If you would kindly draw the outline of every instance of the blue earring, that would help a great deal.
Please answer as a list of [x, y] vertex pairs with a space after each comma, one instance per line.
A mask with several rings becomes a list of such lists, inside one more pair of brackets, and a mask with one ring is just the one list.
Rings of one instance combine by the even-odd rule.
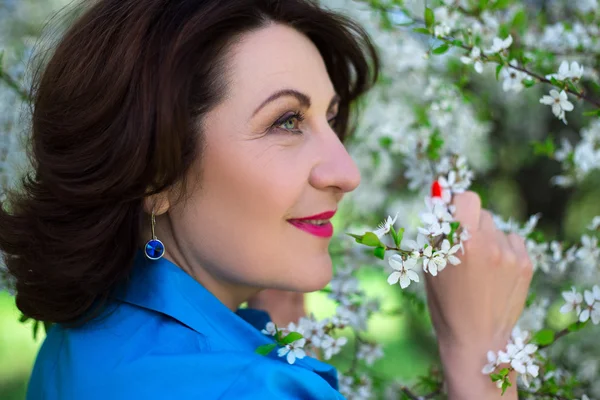
[[155, 234], [155, 215], [153, 209], [151, 216], [151, 226], [152, 238], [146, 243], [145, 248], [145, 253], [146, 257], [150, 260], [157, 260], [163, 257], [165, 250], [164, 244], [159, 240], [157, 238]]

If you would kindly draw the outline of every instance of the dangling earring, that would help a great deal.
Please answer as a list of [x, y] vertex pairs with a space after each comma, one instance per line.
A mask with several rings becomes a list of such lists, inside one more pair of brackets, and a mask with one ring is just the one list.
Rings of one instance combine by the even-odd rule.
[[151, 214], [151, 228], [152, 238], [146, 243], [145, 248], [145, 254], [148, 259], [152, 260], [156, 260], [160, 259], [164, 255], [165, 249], [164, 244], [159, 240], [157, 238], [155, 234], [155, 215], [153, 210]]

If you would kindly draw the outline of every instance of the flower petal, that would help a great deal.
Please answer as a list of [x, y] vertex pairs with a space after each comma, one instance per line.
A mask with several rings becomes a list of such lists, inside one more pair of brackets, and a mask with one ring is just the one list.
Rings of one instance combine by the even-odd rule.
[[390, 274], [387, 280], [388, 284], [392, 285], [398, 283], [402, 276], [402, 273], [397, 271], [395, 271]]

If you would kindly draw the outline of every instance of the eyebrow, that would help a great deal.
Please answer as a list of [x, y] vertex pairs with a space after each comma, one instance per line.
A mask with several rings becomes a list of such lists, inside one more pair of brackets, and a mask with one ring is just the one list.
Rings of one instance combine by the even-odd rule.
[[[256, 115], [261, 109], [271, 102], [281, 97], [291, 96], [297, 99], [303, 107], [308, 108], [311, 106], [311, 99], [308, 95], [298, 91], [294, 89], [284, 89], [278, 91], [274, 93], [265, 100], [254, 112], [252, 116]], [[340, 96], [337, 94], [335, 94], [329, 104], [328, 110], [332, 109], [334, 105], [340, 101]]]

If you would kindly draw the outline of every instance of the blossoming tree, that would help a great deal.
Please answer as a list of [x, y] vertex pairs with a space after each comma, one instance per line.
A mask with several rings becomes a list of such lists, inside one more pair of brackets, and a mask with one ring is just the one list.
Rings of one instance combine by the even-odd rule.
[[[538, 213], [511, 215], [513, 201], [508, 207], [496, 202], [499, 193], [477, 179], [478, 175], [494, 182], [494, 171], [512, 167], [512, 178], [518, 173], [513, 164], [525, 165], [532, 159], [552, 164], [555, 172], [541, 183], [556, 190], [583, 191], [599, 182], [597, 171], [600, 167], [600, 90], [598, 71], [600, 56], [598, 0], [564, 1], [470, 0], [324, 0], [323, 5], [351, 15], [369, 31], [382, 53], [384, 64], [382, 81], [365, 100], [358, 131], [348, 148], [361, 167], [363, 178], [360, 188], [350, 196], [339, 225], [350, 234], [336, 236], [331, 248], [336, 265], [335, 277], [323, 292], [337, 305], [335, 313], [321, 320], [311, 315], [282, 328], [269, 323], [262, 332], [273, 337], [273, 344], [257, 349], [262, 355], [273, 351], [290, 363], [309, 354], [348, 368], [340, 368], [340, 391], [350, 399], [388, 398], [393, 399], [441, 398], [445, 385], [435, 360], [427, 376], [414, 376], [401, 380], [390, 378], [373, 367], [387, 356], [383, 346], [369, 336], [369, 321], [374, 315], [407, 310], [385, 310], [380, 299], [368, 297], [359, 276], [363, 269], [374, 269], [382, 281], [396, 289], [404, 304], [422, 312], [425, 308], [424, 273], [435, 277], [448, 268], [461, 268], [459, 256], [470, 233], [454, 219], [453, 195], [475, 189], [491, 206], [500, 205], [497, 227], [524, 236], [536, 273], [526, 308], [504, 350], [487, 354], [488, 363], [480, 368], [503, 391], [518, 384], [521, 399], [579, 399], [600, 398], [600, 347], [593, 334], [600, 322], [600, 250], [598, 243], [600, 208], [594, 201], [582, 230], [566, 234], [555, 226], [560, 218], [540, 229], [546, 216]], [[25, 99], [18, 62], [13, 61], [0, 70], [4, 95]], [[5, 184], [12, 170], [8, 158], [19, 159], [19, 145], [5, 133], [0, 151], [0, 168]], [[500, 140], [511, 152], [493, 156]], [[519, 372], [518, 382], [510, 381], [511, 371]], [[510, 142], [511, 131], [523, 135]], [[501, 121], [499, 109], [510, 115]], [[511, 122], [512, 113], [520, 116]], [[350, 362], [340, 362], [344, 355]]]

